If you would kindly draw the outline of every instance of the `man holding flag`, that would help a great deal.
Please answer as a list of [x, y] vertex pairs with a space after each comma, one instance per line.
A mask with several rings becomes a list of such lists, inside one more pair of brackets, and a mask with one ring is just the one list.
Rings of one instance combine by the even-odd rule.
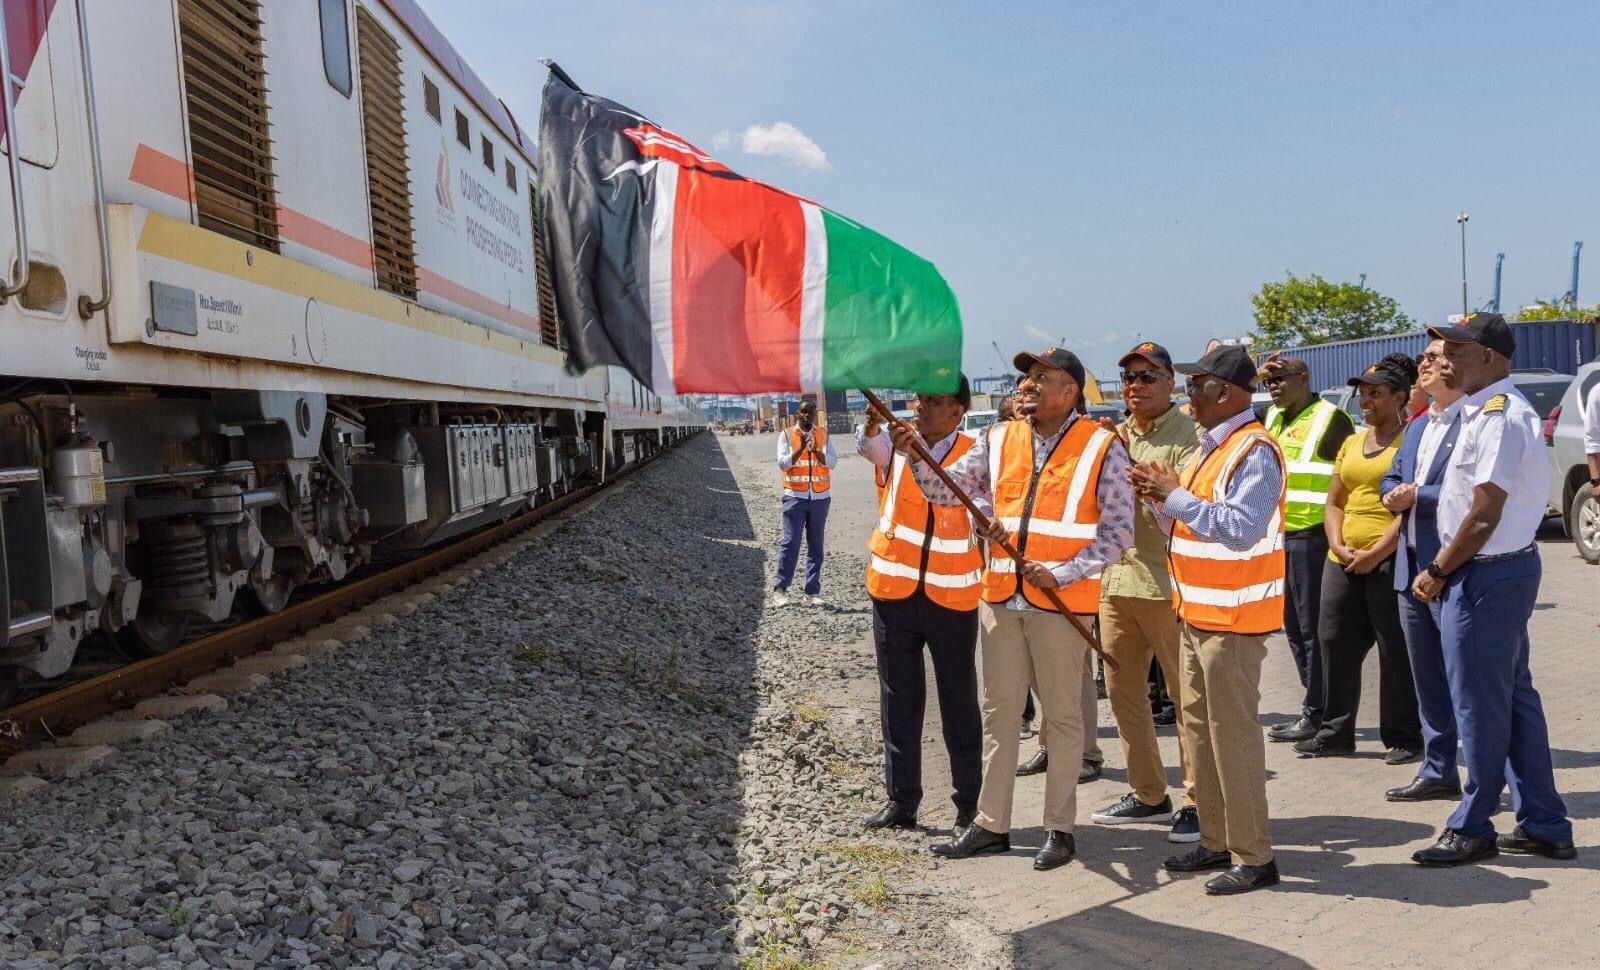
[[[1024, 375], [1018, 388], [1017, 420], [997, 425], [944, 472], [980, 505], [994, 510], [988, 537], [995, 544], [1010, 538], [1025, 560], [1022, 568], [994, 544], [984, 572], [979, 618], [982, 657], [983, 777], [975, 821], [951, 842], [935, 846], [934, 853], [954, 859], [1008, 850], [1020, 719], [1030, 684], [1037, 685], [1042, 711], [1042, 737], [1052, 755], [1048, 762], [1044, 812], [1045, 844], [1034, 857], [1034, 869], [1049, 870], [1067, 863], [1075, 853], [1076, 786], [1086, 727], [1079, 703], [1089, 645], [1068, 618], [1055, 611], [1045, 591], [1053, 589], [1070, 611], [1090, 622], [1099, 607], [1101, 570], [1134, 544], [1134, 509], [1127, 454], [1116, 435], [1076, 412], [1086, 379], [1083, 366], [1072, 352], [1052, 347], [1040, 354], [1019, 353], [1013, 363]], [[915, 461], [912, 475], [930, 502], [948, 507], [960, 499], [932, 470]], [[911, 452], [916, 432], [897, 423], [890, 430], [897, 450]]]

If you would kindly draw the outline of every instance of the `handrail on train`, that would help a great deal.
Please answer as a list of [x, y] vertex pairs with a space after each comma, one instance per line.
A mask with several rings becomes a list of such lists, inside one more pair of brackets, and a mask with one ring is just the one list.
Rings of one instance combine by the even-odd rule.
[[0, 107], [4, 109], [4, 132], [7, 142], [7, 155], [12, 194], [12, 213], [17, 245], [17, 280], [13, 283], [6, 282], [0, 276], [0, 304], [25, 289], [29, 279], [31, 254], [28, 246], [24, 202], [21, 183], [20, 148], [18, 143], [8, 38], [4, 14], [0, 12], [0, 81], [5, 89]]
[[95, 196], [95, 210], [100, 250], [100, 299], [92, 299], [87, 293], [79, 295], [78, 308], [80, 316], [86, 321], [109, 305], [111, 298], [110, 265], [111, 255], [106, 216], [106, 207], [101, 148], [98, 130], [95, 93], [83, 0], [76, 0], [76, 10], [79, 46], [86, 100]]

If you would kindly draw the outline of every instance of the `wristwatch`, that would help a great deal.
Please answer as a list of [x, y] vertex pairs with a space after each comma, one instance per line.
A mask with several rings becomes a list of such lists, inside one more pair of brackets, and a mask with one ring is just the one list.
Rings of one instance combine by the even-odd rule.
[[1440, 567], [1437, 561], [1432, 561], [1425, 568], [1426, 573], [1436, 579], [1443, 580], [1447, 575]]

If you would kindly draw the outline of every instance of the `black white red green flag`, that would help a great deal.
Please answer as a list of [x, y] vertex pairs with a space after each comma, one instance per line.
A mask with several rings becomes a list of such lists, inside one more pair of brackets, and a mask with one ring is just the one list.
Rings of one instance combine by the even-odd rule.
[[607, 363], [623, 366], [658, 393], [762, 393], [892, 387], [932, 393], [951, 392], [958, 382], [962, 337], [958, 303], [933, 264], [866, 227], [808, 200], [737, 174], [692, 144], [622, 105], [578, 90], [553, 65], [543, 92], [540, 145], [542, 231], [561, 325], [576, 370]]

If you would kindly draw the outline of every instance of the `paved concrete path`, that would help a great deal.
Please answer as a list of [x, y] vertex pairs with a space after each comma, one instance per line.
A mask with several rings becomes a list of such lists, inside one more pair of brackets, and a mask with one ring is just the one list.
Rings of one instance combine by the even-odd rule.
[[[1077, 861], [1052, 873], [1033, 873], [1030, 858], [1039, 844], [1043, 777], [1018, 779], [1012, 854], [936, 864], [923, 884], [903, 887], [937, 894], [969, 911], [972, 921], [1009, 940], [1017, 967], [1165, 967], [1574, 966], [1600, 964], [1600, 717], [1594, 712], [1600, 681], [1600, 569], [1583, 564], [1565, 538], [1540, 542], [1545, 574], [1533, 622], [1533, 674], [1549, 716], [1557, 779], [1575, 823], [1579, 858], [1569, 863], [1503, 855], [1495, 863], [1455, 870], [1425, 870], [1410, 862], [1411, 851], [1430, 842], [1449, 813], [1450, 804], [1395, 805], [1383, 799], [1384, 789], [1409, 781], [1415, 766], [1386, 767], [1376, 730], [1377, 664], [1375, 652], [1368, 660], [1356, 758], [1300, 760], [1288, 745], [1267, 744], [1273, 836], [1284, 881], [1274, 889], [1234, 898], [1207, 897], [1199, 877], [1169, 877], [1160, 863], [1181, 848], [1165, 841], [1165, 826], [1096, 826], [1088, 815], [1127, 791], [1121, 750], [1107, 704], [1101, 702], [1099, 736], [1107, 757], [1105, 777], [1080, 789]], [[857, 551], [876, 516], [868, 466], [843, 436], [828, 538], [831, 549]], [[925, 824], [947, 827], [953, 816], [930, 671], [929, 707], [924, 738]], [[1263, 675], [1262, 724], [1278, 723], [1298, 711], [1301, 691], [1285, 641], [1275, 636]], [[833, 704], [855, 711], [875, 733], [878, 701], [869, 624], [857, 642], [839, 647], [859, 661]], [[1162, 745], [1176, 793], [1176, 743], [1172, 728], [1162, 728]], [[724, 440], [727, 447], [773, 449], [772, 436]], [[1513, 823], [1508, 809], [1496, 821], [1507, 830]]]

